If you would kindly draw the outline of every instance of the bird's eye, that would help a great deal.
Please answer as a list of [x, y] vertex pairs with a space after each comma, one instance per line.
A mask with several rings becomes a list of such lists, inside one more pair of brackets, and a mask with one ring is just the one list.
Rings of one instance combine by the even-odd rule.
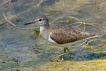
[[39, 19], [39, 21], [42, 21], [42, 19]]

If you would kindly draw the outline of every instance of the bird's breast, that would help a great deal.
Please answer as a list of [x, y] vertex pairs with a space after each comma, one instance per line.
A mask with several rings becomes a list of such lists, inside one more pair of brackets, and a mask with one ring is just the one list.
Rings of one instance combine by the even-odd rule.
[[47, 32], [48, 30], [44, 28], [46, 27], [40, 27], [40, 34], [44, 39], [48, 40], [48, 38], [49, 32]]
[[44, 27], [40, 27], [40, 34], [43, 38], [52, 43], [57, 43], [53, 40], [52, 40], [50, 36], [52, 35], [52, 31], [51, 33], [50, 30]]

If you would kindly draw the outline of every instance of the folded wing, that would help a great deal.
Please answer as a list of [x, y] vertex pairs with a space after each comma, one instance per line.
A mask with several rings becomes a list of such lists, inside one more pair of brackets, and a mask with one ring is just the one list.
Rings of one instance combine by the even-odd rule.
[[88, 33], [77, 31], [73, 29], [61, 27], [61, 28], [65, 28], [63, 29], [59, 29], [58, 27], [58, 30], [54, 31], [56, 30], [52, 31], [52, 35], [51, 33], [50, 38], [59, 44], [63, 44], [71, 42], [73, 42], [83, 39], [90, 37], [95, 36], [95, 34]]

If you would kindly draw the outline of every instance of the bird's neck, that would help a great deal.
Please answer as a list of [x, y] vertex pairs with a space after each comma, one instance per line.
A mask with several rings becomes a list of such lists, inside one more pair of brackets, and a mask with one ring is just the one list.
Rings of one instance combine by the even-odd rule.
[[49, 26], [40, 26], [40, 34], [43, 38], [47, 40], [48, 38], [48, 37], [49, 31], [48, 33], [49, 29]]
[[40, 26], [40, 34], [45, 33], [43, 32], [49, 28], [49, 25], [44, 25], [46, 26]]

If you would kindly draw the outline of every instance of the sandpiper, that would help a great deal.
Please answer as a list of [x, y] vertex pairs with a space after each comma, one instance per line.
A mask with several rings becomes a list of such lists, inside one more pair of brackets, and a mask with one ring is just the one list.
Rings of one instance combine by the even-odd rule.
[[[33, 24], [37, 23], [40, 27], [40, 34], [43, 38], [52, 43], [61, 45], [74, 42], [80, 40], [91, 37], [97, 36], [97, 35], [85, 32], [83, 32], [76, 30], [73, 29], [68, 27], [59, 25], [49, 24], [48, 19], [46, 16], [40, 16], [36, 18], [35, 21], [27, 23], [24, 25]], [[66, 47], [64, 47], [64, 53], [64, 54], [61, 54], [64, 55], [65, 53], [68, 53], [71, 51]]]

